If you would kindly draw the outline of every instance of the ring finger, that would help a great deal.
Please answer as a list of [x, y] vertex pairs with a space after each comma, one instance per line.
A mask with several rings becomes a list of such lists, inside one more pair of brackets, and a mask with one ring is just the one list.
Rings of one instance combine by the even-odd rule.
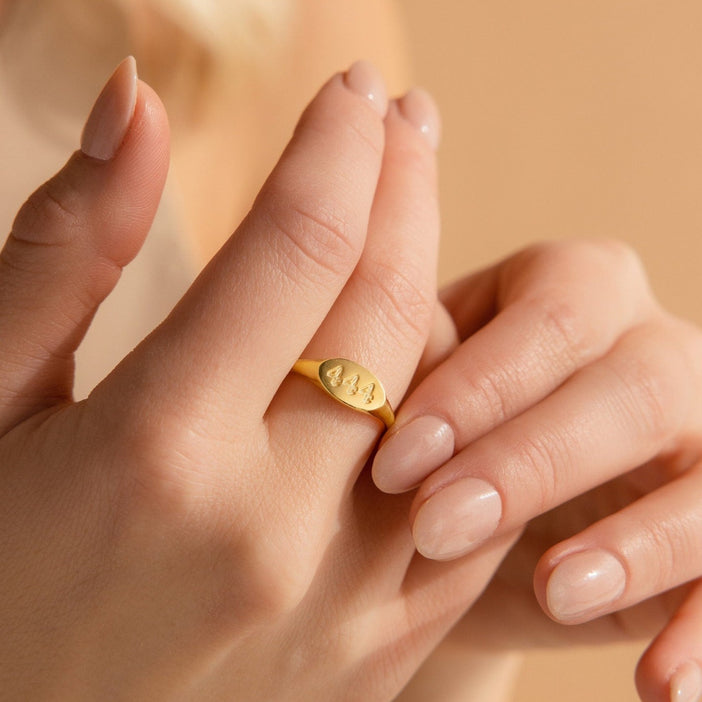
[[[431, 100], [422, 91], [414, 91], [390, 105], [386, 119], [386, 143], [382, 169], [371, 214], [368, 237], [362, 256], [352, 276], [324, 322], [305, 351], [306, 358], [321, 359], [333, 357], [353, 359], [373, 372], [382, 382], [392, 403], [398, 403], [409, 384], [425, 345], [436, 300], [435, 272], [438, 240], [438, 214], [436, 193], [435, 144], [438, 137], [438, 116]], [[324, 396], [306, 379], [291, 374], [276, 397], [268, 413], [270, 436], [280, 452], [288, 452], [293, 432], [298, 431], [300, 425], [307, 427], [320, 455], [326, 457], [312, 466], [306, 461], [304, 482], [295, 475], [291, 491], [305, 490], [305, 499], [325, 506], [314, 513], [321, 519], [330, 519], [338, 510], [338, 503], [345, 490], [350, 489], [377, 439], [380, 426], [378, 420], [352, 411]], [[339, 456], [358, 456], [349, 470], [338, 470]], [[276, 483], [291, 481], [291, 476], [284, 473]], [[411, 541], [405, 531], [405, 539], [411, 553]]]

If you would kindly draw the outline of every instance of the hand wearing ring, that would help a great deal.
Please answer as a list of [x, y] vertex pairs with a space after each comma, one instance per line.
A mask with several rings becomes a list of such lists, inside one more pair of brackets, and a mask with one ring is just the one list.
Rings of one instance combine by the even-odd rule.
[[322, 361], [299, 359], [293, 367], [293, 371], [308, 378], [339, 402], [355, 410], [367, 413], [381, 420], [389, 429], [395, 420], [393, 411], [387, 399], [383, 385], [370, 371], [355, 362], [345, 359], [335, 358]]
[[[407, 524], [407, 501], [379, 494], [364, 469], [378, 439], [377, 428], [343, 410], [330, 419], [328, 399], [311, 389], [310, 401], [300, 404], [300, 384], [287, 376], [301, 354], [314, 358], [330, 347], [372, 366], [391, 398], [403, 398], [422, 355], [435, 306], [436, 214], [434, 154], [423, 127], [437, 122], [430, 104], [416, 92], [388, 105], [376, 74], [363, 64], [331, 79], [306, 111], [291, 142], [242, 225], [163, 322], [82, 403], [71, 402], [73, 353], [98, 303], [116, 282], [120, 268], [137, 252], [158, 202], [168, 160], [167, 129], [162, 105], [126, 61], [116, 73], [86, 129], [83, 148], [19, 215], [0, 261], [0, 446], [4, 489], [0, 492], [1, 590], [0, 687], [7, 699], [103, 699], [117, 684], [124, 699], [230, 699], [233, 689], [239, 701], [356, 698], [371, 702], [391, 700], [485, 585], [509, 544], [500, 542], [449, 571], [417, 557]], [[387, 425], [392, 417], [383, 392], [335, 364], [326, 379], [376, 411]]]

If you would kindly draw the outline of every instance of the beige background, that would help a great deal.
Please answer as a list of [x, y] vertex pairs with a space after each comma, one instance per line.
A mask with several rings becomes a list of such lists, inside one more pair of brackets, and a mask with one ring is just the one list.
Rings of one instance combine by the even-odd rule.
[[[444, 136], [440, 154], [444, 232], [440, 275], [445, 279], [459, 275], [467, 265], [481, 265], [536, 239], [582, 236], [614, 236], [631, 242], [643, 257], [657, 294], [670, 309], [701, 322], [699, 265], [702, 254], [702, 209], [700, 202], [702, 154], [702, 3], [691, 1], [655, 2], [648, 0], [437, 0], [405, 0], [416, 79], [435, 94], [444, 116]], [[568, 701], [628, 702], [638, 700], [633, 683], [634, 664], [644, 644], [565, 652], [540, 652], [530, 656], [518, 685], [517, 702]]]
[[442, 107], [445, 129], [441, 152], [444, 229], [442, 276], [457, 276], [468, 262], [477, 266], [530, 240], [576, 236], [615, 236], [633, 243], [644, 258], [657, 292], [668, 307], [702, 322], [698, 265], [702, 252], [702, 208], [699, 203], [702, 159], [702, 4], [693, 0], [657, 2], [650, 0], [469, 0], [403, 0], [409, 22], [416, 80], [432, 90]]

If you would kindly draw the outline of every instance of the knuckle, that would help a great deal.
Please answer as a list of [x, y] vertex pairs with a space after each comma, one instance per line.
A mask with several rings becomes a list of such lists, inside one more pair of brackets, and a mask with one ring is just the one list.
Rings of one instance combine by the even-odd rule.
[[13, 224], [12, 233], [17, 240], [51, 245], [64, 245], [70, 242], [80, 223], [80, 206], [81, 196], [65, 169], [44, 184], [30, 196], [21, 208]]
[[347, 212], [337, 204], [321, 202], [315, 202], [314, 208], [305, 208], [299, 205], [289, 205], [285, 207], [274, 207], [269, 212], [269, 217], [273, 227], [281, 236], [281, 253], [292, 265], [294, 270], [316, 285], [332, 279], [346, 277], [356, 264], [360, 256], [362, 243], [355, 238], [349, 228]]
[[646, 272], [639, 254], [631, 245], [623, 240], [604, 238], [602, 239], [577, 239], [561, 241], [540, 242], [526, 248], [517, 254], [514, 262], [521, 268], [525, 268], [540, 276], [555, 271], [571, 271], [580, 275], [587, 270], [593, 277], [598, 275], [611, 279], [624, 280], [641, 285], [647, 281]]
[[574, 303], [565, 297], [559, 298], [555, 296], [545, 296], [528, 303], [536, 308], [534, 317], [540, 320], [540, 325], [543, 331], [542, 338], [546, 339], [549, 346], [553, 351], [555, 357], [565, 356], [573, 363], [577, 364], [580, 360], [591, 355], [592, 336], [589, 332], [584, 318]]
[[202, 574], [201, 584], [207, 593], [207, 604], [202, 613], [204, 626], [210, 631], [238, 632], [243, 624], [269, 623], [292, 613], [305, 598], [314, 579], [315, 569], [309, 555], [290, 545], [291, 539], [271, 527], [272, 506], [263, 504], [261, 494], [247, 492], [248, 504], [239, 503], [221, 482], [214, 483], [210, 476], [227, 475], [226, 466], [217, 465], [211, 457], [200, 455], [197, 462], [175, 446], [183, 443], [183, 435], [174, 439], [172, 430], [140, 429], [137, 435], [126, 425], [120, 430], [129, 430], [131, 446], [114, 457], [119, 478], [112, 505], [115, 514], [113, 532], [117, 542], [133, 548], [134, 541], [157, 550], [160, 562], [189, 563]]
[[401, 342], [417, 343], [423, 341], [427, 336], [435, 305], [435, 296], [429, 292], [428, 287], [416, 282], [422, 279], [419, 275], [415, 277], [399, 271], [397, 267], [374, 261], [372, 265], [361, 266], [356, 270], [360, 281], [370, 289], [379, 300], [374, 307], [384, 318], [384, 326], [390, 333], [394, 332]]
[[[643, 549], [650, 555], [646, 562], [654, 562], [656, 566], [652, 591], [666, 591], [671, 585], [671, 578], [675, 578], [689, 569], [689, 563], [694, 562], [698, 549], [697, 539], [693, 537], [685, 527], [684, 520], [676, 518], [664, 518], [660, 520], [650, 519], [641, 519], [635, 526], [636, 532], [639, 536], [638, 542], [643, 545]], [[650, 576], [649, 568], [646, 574]]]
[[655, 441], [660, 441], [668, 437], [670, 420], [667, 410], [669, 404], [666, 400], [666, 394], [664, 385], [650, 374], [647, 369], [634, 361], [632, 370], [633, 378], [627, 385], [629, 398], [627, 403], [631, 414], [637, 419], [643, 433]]
[[114, 466], [118, 487], [120, 510], [129, 519], [144, 520], [173, 525], [183, 524], [203, 516], [211, 505], [216, 476], [223, 474], [218, 458], [192, 424], [177, 416], [177, 410], [154, 413], [153, 408], [135, 399], [127, 412], [91, 411], [90, 433], [109, 453], [110, 464]]
[[[508, 271], [516, 270], [520, 273], [516, 278], [521, 279], [525, 277], [529, 280], [547, 278], [551, 276], [554, 271], [566, 271], [575, 264], [581, 269], [583, 261], [591, 257], [593, 247], [590, 242], [579, 240], [565, 240], [563, 241], [540, 241], [525, 247], [508, 260], [509, 264]], [[510, 280], [513, 276], [508, 276], [506, 280]]]
[[628, 272], [637, 275], [642, 275], [644, 271], [643, 265], [640, 256], [633, 246], [624, 241], [616, 239], [605, 239], [596, 242], [597, 248], [601, 251], [611, 260], [614, 266], [622, 271]]
[[304, 132], [312, 133], [326, 142], [331, 140], [344, 147], [354, 154], [354, 158], [363, 158], [369, 155], [374, 161], [378, 161], [383, 157], [384, 143], [384, 126], [381, 116], [373, 109], [369, 109], [366, 101], [353, 99], [345, 103], [342, 110], [337, 102], [332, 106], [329, 101], [330, 95], [325, 95], [322, 100], [313, 102], [303, 113], [295, 129], [295, 134], [299, 135]]
[[680, 393], [685, 389], [685, 383], [676, 379], [677, 371], [673, 370], [669, 360], [653, 358], [635, 354], [627, 357], [625, 370], [618, 365], [613, 367], [619, 390], [617, 396], [622, 405], [625, 415], [633, 420], [640, 436], [644, 436], [652, 445], [658, 445], [667, 440], [677, 428], [682, 419], [683, 407]]
[[635, 248], [628, 243], [617, 239], [604, 239], [591, 243], [596, 248], [598, 256], [595, 262], [595, 274], [599, 273], [605, 280], [616, 281], [618, 285], [647, 298], [653, 298], [649, 287], [647, 274], [642, 260]]
[[256, 568], [248, 572], [247, 582], [245, 586], [251, 612], [258, 617], [270, 618], [283, 617], [295, 611], [301, 604], [309, 592], [311, 580], [305, 569], [289, 560], [289, 555], [281, 553], [275, 560], [269, 559], [266, 564], [259, 563]]
[[[237, 525], [236, 533], [232, 535], [231, 514], [229, 519], [219, 519], [223, 525], [215, 529], [215, 536], [208, 537], [214, 552], [213, 564], [216, 580], [221, 586], [218, 609], [225, 615], [229, 614], [235, 624], [240, 625], [242, 607], [250, 618], [260, 620], [269, 620], [288, 615], [297, 609], [308, 594], [316, 571], [313, 560], [298, 546], [280, 530], [272, 532], [270, 518], [252, 516]], [[270, 511], [259, 504], [258, 512], [270, 515]]]
[[[507, 399], [509, 383], [501, 375], [492, 372], [480, 373], [473, 379], [467, 379], [465, 391], [461, 393], [465, 397], [470, 397], [476, 399], [481, 414], [488, 417], [492, 425], [501, 424], [507, 420], [511, 413]], [[460, 426], [460, 422], [456, 425]]]
[[535, 506], [536, 513], [543, 513], [559, 503], [563, 485], [567, 484], [567, 478], [569, 458], [565, 440], [555, 431], [545, 431], [540, 435], [521, 436], [511, 447], [508, 464], [512, 473], [511, 479], [514, 485], [530, 485], [534, 497], [528, 503]]

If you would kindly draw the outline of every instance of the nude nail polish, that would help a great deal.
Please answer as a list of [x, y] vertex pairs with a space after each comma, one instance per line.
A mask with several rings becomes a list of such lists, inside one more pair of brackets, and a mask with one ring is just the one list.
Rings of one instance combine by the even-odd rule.
[[137, 72], [135, 59], [130, 56], [122, 61], [107, 82], [97, 99], [86, 122], [81, 139], [81, 150], [88, 156], [105, 161], [110, 160], [116, 154], [124, 139], [135, 110], [137, 90]]
[[700, 702], [702, 699], [702, 670], [696, 662], [688, 661], [678, 668], [673, 675], [670, 682], [670, 702]]
[[551, 613], [557, 620], [565, 622], [596, 614], [600, 611], [604, 612], [624, 591], [626, 584], [626, 573], [620, 561], [613, 555], [603, 550], [588, 550], [568, 556], [556, 566], [549, 578], [546, 589], [547, 605]]
[[368, 99], [373, 106], [381, 116], [385, 116], [388, 105], [387, 93], [384, 81], [380, 72], [374, 65], [366, 61], [357, 61], [348, 69], [344, 76], [345, 83], [350, 90]]
[[452, 428], [446, 421], [434, 416], [420, 416], [397, 430], [380, 446], [373, 463], [373, 478], [378, 488], [384, 492], [394, 494], [403, 492], [414, 487], [428, 475], [452, 457], [454, 449], [454, 436]]
[[415, 518], [412, 531], [417, 549], [422, 555], [435, 560], [447, 560], [458, 557], [472, 550], [491, 536], [495, 531], [501, 519], [502, 508], [501, 499], [494, 487], [485, 481], [474, 478], [463, 478], [443, 488], [429, 498], [420, 508]]
[[425, 90], [418, 88], [414, 88], [397, 101], [398, 108], [403, 117], [415, 127], [435, 151], [439, 146], [441, 131], [441, 122], [438, 109], [432, 97]]

